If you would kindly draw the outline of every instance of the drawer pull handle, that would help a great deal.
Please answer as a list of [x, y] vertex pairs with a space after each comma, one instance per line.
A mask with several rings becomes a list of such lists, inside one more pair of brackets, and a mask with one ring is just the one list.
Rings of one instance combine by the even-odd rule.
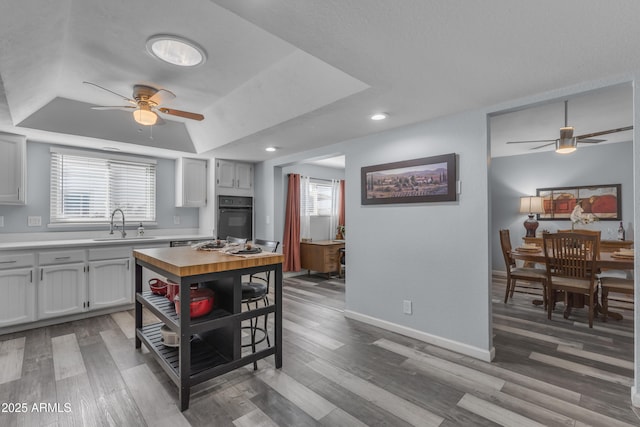
[[62, 257], [56, 257], [55, 260], [66, 260], [72, 258], [69, 256], [66, 256]]
[[14, 260], [9, 260], [11, 261], [1, 261], [0, 264], [8, 264], [15, 263], [18, 261]]

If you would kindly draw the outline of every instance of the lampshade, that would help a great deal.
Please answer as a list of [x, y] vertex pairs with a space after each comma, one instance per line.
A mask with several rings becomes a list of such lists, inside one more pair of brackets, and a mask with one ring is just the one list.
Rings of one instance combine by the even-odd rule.
[[134, 110], [133, 115], [136, 122], [142, 125], [148, 126], [156, 124], [157, 119], [157, 115], [150, 110], [148, 106], [141, 105], [139, 109]]
[[543, 202], [542, 197], [534, 196], [524, 196], [520, 198], [520, 208], [519, 212], [529, 214], [539, 214], [544, 213]]
[[577, 145], [577, 139], [573, 137], [573, 127], [565, 127], [560, 129], [560, 139], [556, 140], [556, 146], [555, 153], [566, 154], [576, 151]]

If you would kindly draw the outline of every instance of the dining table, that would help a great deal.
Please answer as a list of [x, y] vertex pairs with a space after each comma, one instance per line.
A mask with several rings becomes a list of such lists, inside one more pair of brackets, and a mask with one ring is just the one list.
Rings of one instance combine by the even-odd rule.
[[[601, 252], [596, 260], [596, 269], [603, 272], [610, 270], [634, 270], [634, 257], [622, 254], [618, 252]], [[525, 266], [536, 264], [546, 264], [546, 260], [544, 252], [541, 247], [534, 248], [528, 247], [518, 247], [510, 252], [511, 256], [516, 260], [520, 260], [525, 262]], [[622, 317], [620, 313], [609, 311], [608, 316], [621, 321]], [[542, 305], [544, 301], [538, 300], [534, 300], [533, 305]], [[573, 307], [580, 307], [579, 303]]]

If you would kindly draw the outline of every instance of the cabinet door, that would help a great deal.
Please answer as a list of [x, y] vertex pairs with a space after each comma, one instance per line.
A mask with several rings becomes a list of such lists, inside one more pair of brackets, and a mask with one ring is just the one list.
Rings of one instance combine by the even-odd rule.
[[0, 204], [26, 204], [26, 141], [25, 136], [0, 133]]
[[181, 207], [201, 207], [206, 206], [207, 198], [207, 161], [203, 159], [182, 158], [178, 160], [176, 190], [176, 206]]
[[72, 264], [57, 265], [40, 267], [40, 280], [38, 286], [38, 315], [40, 319], [61, 316], [81, 312], [85, 310], [86, 306], [86, 276], [84, 263], [74, 263]]
[[252, 189], [253, 173], [253, 167], [251, 164], [243, 163], [236, 163], [236, 188], [248, 190]]
[[131, 303], [133, 298], [131, 263], [129, 258], [95, 261], [89, 262], [89, 309], [93, 310], [123, 304]]
[[235, 163], [230, 161], [222, 160], [216, 160], [216, 183], [218, 187], [233, 188], [235, 187], [236, 180], [235, 171]]
[[35, 321], [35, 307], [36, 303], [35, 294], [35, 287], [32, 267], [23, 269], [13, 269], [0, 271], [0, 293], [3, 297], [0, 300], [0, 327]]

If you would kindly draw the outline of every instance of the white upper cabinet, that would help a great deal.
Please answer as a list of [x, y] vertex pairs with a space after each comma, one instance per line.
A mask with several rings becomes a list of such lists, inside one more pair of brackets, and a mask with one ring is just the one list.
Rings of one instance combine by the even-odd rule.
[[176, 207], [202, 207], [206, 206], [207, 200], [207, 160], [203, 159], [181, 158], [176, 160]]
[[0, 204], [26, 204], [26, 137], [19, 135], [0, 133]]
[[216, 184], [219, 190], [218, 193], [232, 195], [236, 194], [241, 195], [250, 195], [253, 189], [253, 164], [250, 163], [238, 162], [227, 160], [216, 160]]

